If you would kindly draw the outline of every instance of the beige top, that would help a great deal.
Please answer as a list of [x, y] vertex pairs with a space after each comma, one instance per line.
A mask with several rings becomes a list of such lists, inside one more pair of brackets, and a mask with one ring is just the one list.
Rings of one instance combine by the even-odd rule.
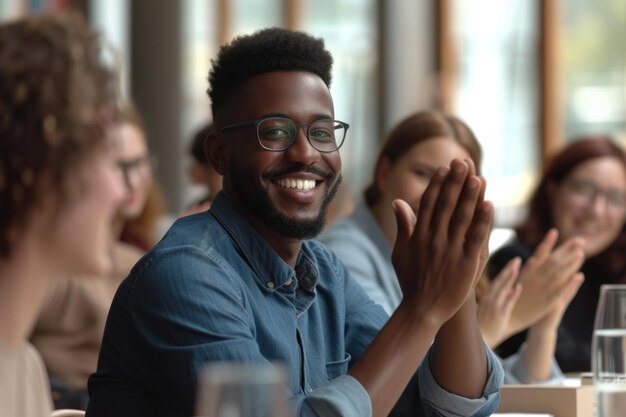
[[47, 376], [40, 356], [29, 342], [14, 350], [4, 346], [0, 342], [0, 417], [48, 417], [52, 410], [52, 404]]
[[57, 377], [72, 389], [86, 389], [88, 376], [95, 371], [106, 320], [112, 299], [120, 283], [143, 253], [129, 245], [121, 243], [116, 246], [114, 256], [115, 270], [110, 276], [96, 277], [73, 277], [55, 280], [52, 284], [50, 293], [42, 309], [30, 340], [41, 354], [50, 375]]

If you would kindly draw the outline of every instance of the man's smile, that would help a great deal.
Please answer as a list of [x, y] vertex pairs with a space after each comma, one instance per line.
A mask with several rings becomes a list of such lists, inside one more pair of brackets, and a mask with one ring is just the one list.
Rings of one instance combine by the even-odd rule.
[[314, 180], [295, 178], [286, 178], [282, 179], [279, 179], [274, 182], [282, 187], [307, 191], [313, 189], [316, 185], [316, 181]]

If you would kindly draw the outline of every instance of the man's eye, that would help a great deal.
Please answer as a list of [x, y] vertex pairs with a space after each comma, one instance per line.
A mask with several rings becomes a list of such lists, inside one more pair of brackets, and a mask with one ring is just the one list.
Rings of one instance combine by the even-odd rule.
[[330, 142], [334, 140], [334, 137], [333, 132], [326, 129], [316, 129], [314, 130], [309, 132], [309, 136], [317, 140], [317, 141], [321, 141]]
[[290, 137], [289, 131], [285, 129], [281, 128], [272, 128], [264, 131], [261, 134], [264, 139], [275, 140], [283, 140]]

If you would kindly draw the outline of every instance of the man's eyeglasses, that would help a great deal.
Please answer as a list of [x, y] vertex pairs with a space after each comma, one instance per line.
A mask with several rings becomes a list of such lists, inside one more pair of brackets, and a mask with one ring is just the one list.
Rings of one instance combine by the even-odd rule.
[[256, 120], [243, 122], [227, 125], [219, 129], [220, 134], [226, 130], [249, 125], [255, 125], [258, 142], [265, 150], [272, 151], [282, 151], [286, 150], [294, 143], [297, 136], [298, 130], [301, 126], [306, 127], [305, 133], [308, 140], [312, 147], [323, 153], [328, 153], [336, 151], [342, 146], [349, 126], [347, 123], [336, 120], [326, 119], [318, 120], [311, 123], [302, 123], [298, 124], [289, 118], [281, 117], [269, 117]]
[[608, 207], [621, 213], [626, 212], [626, 191], [617, 189], [604, 189], [595, 184], [591, 181], [585, 179], [573, 178], [566, 181], [565, 186], [571, 197], [580, 205], [589, 205], [594, 203], [599, 196], [603, 196], [606, 202]]

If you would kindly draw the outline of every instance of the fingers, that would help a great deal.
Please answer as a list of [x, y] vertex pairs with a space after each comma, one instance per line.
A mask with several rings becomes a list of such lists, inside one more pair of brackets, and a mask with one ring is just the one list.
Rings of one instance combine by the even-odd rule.
[[[451, 230], [454, 226], [450, 221], [460, 204], [467, 203], [467, 197], [462, 198], [467, 192], [468, 187], [477, 188], [476, 180], [466, 182], [468, 170], [468, 165], [458, 160], [453, 160], [450, 166], [450, 171], [441, 189], [431, 224], [432, 235], [441, 239], [448, 239]], [[473, 215], [473, 208], [475, 204], [475, 198], [471, 201], [472, 209], [468, 217], [466, 215], [466, 228], [468, 227]]]
[[573, 275], [561, 289], [553, 309], [548, 310], [548, 314], [541, 320], [545, 324], [557, 327], [565, 311], [576, 294], [584, 280], [584, 275], [580, 272]]
[[540, 261], [544, 260], [552, 251], [558, 239], [558, 232], [556, 228], [551, 228], [546, 234], [542, 240], [537, 247], [533, 255], [534, 258]]
[[563, 293], [562, 297], [563, 305], [564, 310], [569, 304], [578, 291], [580, 287], [584, 281], [584, 274], [578, 271], [570, 280], [565, 287]]
[[523, 289], [521, 284], [517, 283], [512, 285], [512, 287], [507, 289], [503, 294], [506, 298], [503, 299], [501, 303], [501, 309], [495, 314], [502, 314], [503, 317], [508, 317], [506, 326], [509, 326], [510, 319], [514, 309], [522, 293]]
[[[399, 235], [392, 258], [405, 298], [419, 300], [415, 305], [429, 306], [429, 314], [438, 320], [446, 321], [463, 305], [472, 291], [481, 263], [480, 250], [484, 250], [483, 261], [487, 260], [488, 254], [486, 245], [491, 224], [493, 209], [490, 203], [477, 204], [478, 197], [483, 191], [485, 184], [479, 177], [467, 175], [474, 172], [474, 165], [458, 160], [453, 160], [449, 167], [440, 167], [436, 171], [421, 197], [414, 229], [412, 235], [409, 218], [402, 203], [395, 204]], [[465, 251], [469, 248], [471, 253]]]
[[584, 241], [579, 238], [573, 238], [564, 243], [555, 250], [549, 258], [549, 263], [547, 263], [544, 273], [546, 278], [557, 285], [570, 277], [578, 271], [584, 261]]
[[449, 182], [449, 187], [443, 190], [444, 194], [435, 220], [439, 221], [434, 232], [444, 234], [448, 237], [449, 243], [452, 247], [462, 247], [464, 241], [466, 240], [468, 232], [471, 228], [479, 206], [478, 199], [482, 192], [485, 185], [479, 177], [467, 175], [474, 170], [464, 162], [454, 160], [451, 166], [454, 178]]
[[522, 285], [516, 283], [516, 281], [521, 263], [520, 257], [517, 257], [508, 262], [492, 283], [494, 290], [498, 296], [498, 305], [502, 306], [503, 309], [512, 310], [518, 299], [521, 294]]
[[468, 159], [464, 159], [464, 162], [467, 164], [468, 168], [467, 178], [468, 177], [476, 176], [476, 170], [475, 165], [472, 159], [466, 158]]
[[429, 183], [421, 198], [418, 211], [416, 227], [418, 232], [414, 236], [422, 242], [426, 241], [430, 235], [430, 227], [434, 211], [437, 204], [437, 200], [444, 182], [448, 175], [449, 171], [448, 167], [443, 166], [438, 168]]
[[[474, 176], [475, 170], [473, 163], [469, 161], [453, 160], [449, 167], [439, 167], [421, 198], [416, 225], [418, 232], [415, 236], [423, 242], [430, 241], [436, 248], [453, 247], [460, 248], [464, 241], [468, 238], [467, 233], [472, 227], [475, 220], [482, 224], [486, 220], [490, 220], [490, 207], [484, 207], [482, 216], [477, 216], [479, 198], [484, 194], [485, 182], [478, 177]], [[479, 241], [484, 241], [482, 233], [474, 233], [473, 238], [480, 237]], [[481, 232], [483, 228], [477, 228], [474, 232]]]
[[[584, 261], [584, 240], [580, 238], [573, 238], [568, 240], [555, 249], [550, 252], [545, 250], [552, 246], [551, 240], [554, 236], [547, 236], [542, 243], [544, 252], [539, 251], [539, 256], [533, 255], [525, 264], [520, 275], [520, 281], [528, 284], [527, 288], [533, 287], [532, 282], [536, 282], [540, 287], [560, 287], [564, 281], [576, 273]], [[539, 284], [541, 282], [545, 284]]]
[[521, 264], [521, 257], [515, 257], [507, 263], [504, 267], [492, 282], [491, 284], [494, 288], [494, 290], [500, 292], [502, 288], [512, 287], [516, 281], [519, 271]]
[[521, 284], [516, 283], [516, 280], [521, 262], [520, 258], [515, 258], [509, 261], [497, 276], [490, 284], [484, 295], [480, 300], [478, 313], [481, 331], [488, 344], [493, 347], [497, 346], [502, 340], [506, 338], [510, 325], [512, 312], [522, 293], [522, 288]]
[[[489, 259], [489, 235], [491, 231], [491, 225], [490, 225], [487, 238], [484, 243], [483, 247], [480, 254], [479, 275], [482, 274], [485, 267]], [[481, 176], [482, 177], [477, 177], [479, 180], [481, 185], [476, 204], [478, 208], [484, 202], [484, 198], [486, 187], [486, 182], [485, 178]], [[467, 160], [470, 166], [470, 173], [473, 173], [475, 170], [473, 161]], [[476, 218], [477, 211], [474, 212], [474, 218]]]
[[465, 253], [467, 257], [471, 258], [478, 256], [484, 245], [487, 244], [490, 231], [492, 226], [493, 216], [493, 204], [489, 201], [483, 201], [477, 208], [469, 230], [466, 234], [463, 244]]
[[566, 280], [560, 285], [549, 292], [550, 297], [547, 301], [546, 306], [548, 306], [548, 310], [558, 315], [554, 317], [561, 317], [582, 284], [584, 280], [584, 275], [580, 271], [572, 275], [568, 276]]

